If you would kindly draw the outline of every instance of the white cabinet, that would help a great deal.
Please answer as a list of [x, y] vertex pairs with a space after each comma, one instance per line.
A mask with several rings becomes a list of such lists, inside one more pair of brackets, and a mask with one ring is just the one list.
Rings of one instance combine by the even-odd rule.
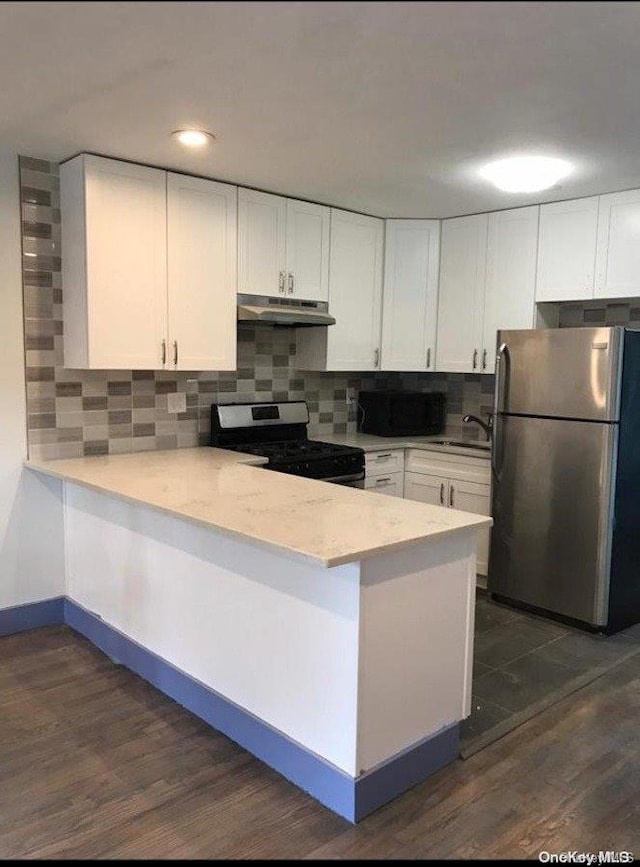
[[238, 293], [264, 296], [284, 294], [286, 273], [286, 198], [252, 190], [240, 188], [238, 192]]
[[297, 299], [305, 300], [328, 301], [329, 295], [330, 208], [298, 200], [287, 199], [286, 265], [287, 276], [286, 283], [287, 293]]
[[536, 302], [542, 302], [592, 299], [594, 292], [595, 266], [599, 198], [595, 196], [580, 199], [541, 205], [540, 214], [536, 284]]
[[488, 218], [486, 214], [443, 220], [441, 231], [440, 276], [438, 307], [437, 348], [437, 370], [449, 372], [472, 372], [477, 370], [482, 341], [482, 336]]
[[412, 472], [405, 472], [405, 498], [434, 505], [447, 506], [449, 495], [449, 478], [434, 475], [420, 474]]
[[168, 347], [171, 367], [180, 370], [236, 370], [236, 284], [237, 189], [233, 186], [202, 179], [170, 173], [167, 179]]
[[374, 492], [402, 498], [404, 495], [404, 473], [396, 473], [383, 476], [365, 477], [365, 489]]
[[597, 241], [595, 298], [627, 298], [640, 296], [640, 189], [600, 196]]
[[393, 496], [404, 497], [404, 449], [395, 449], [390, 451], [383, 451], [369, 452], [365, 454], [365, 489]]
[[[475, 514], [491, 515], [491, 504], [490, 485], [458, 479], [450, 481], [449, 488], [448, 502], [450, 507]], [[477, 573], [486, 576], [488, 569], [490, 531], [486, 530], [478, 533], [477, 564]]]
[[495, 368], [496, 332], [500, 329], [525, 329], [534, 327], [535, 293], [539, 207], [533, 206], [489, 214], [487, 249], [487, 262], [484, 301], [482, 354], [479, 364], [480, 372], [493, 373]]
[[337, 320], [334, 326], [297, 329], [297, 362], [300, 370], [345, 371], [368, 371], [380, 369], [380, 343], [384, 222], [376, 218], [332, 209], [329, 278], [329, 312]]
[[93, 369], [163, 369], [212, 370], [235, 369], [236, 317], [236, 187], [183, 177], [155, 169], [83, 154], [61, 166], [62, 254], [64, 319], [64, 358], [66, 367]]
[[[425, 450], [409, 449], [405, 459], [405, 469], [404, 494], [405, 498], [484, 515], [491, 515], [491, 492], [490, 461], [488, 457], [471, 457], [447, 454]], [[478, 535], [476, 572], [481, 575], [487, 575], [490, 537], [490, 530], [479, 530]]]
[[330, 209], [319, 205], [252, 190], [241, 188], [238, 195], [238, 293], [265, 296], [283, 296], [307, 300], [328, 301], [328, 289]]
[[389, 451], [381, 451], [367, 452], [365, 455], [365, 468], [367, 477], [372, 476], [393, 474], [398, 472], [402, 473], [404, 469], [404, 449], [393, 449]]
[[532, 328], [534, 323], [534, 302], [539, 208], [534, 206], [443, 221], [442, 234], [437, 345], [437, 369], [442, 371], [492, 373], [494, 369], [496, 333], [499, 329]]
[[382, 323], [381, 369], [393, 371], [426, 371], [435, 369], [435, 347], [437, 324], [439, 246], [440, 234], [440, 220], [410, 220], [385, 220], [385, 256]]
[[158, 369], [162, 367], [162, 340], [167, 337], [166, 212], [166, 175], [164, 171], [89, 155], [81, 155], [61, 166], [62, 270], [64, 314], [64, 364], [71, 368], [118, 369]]

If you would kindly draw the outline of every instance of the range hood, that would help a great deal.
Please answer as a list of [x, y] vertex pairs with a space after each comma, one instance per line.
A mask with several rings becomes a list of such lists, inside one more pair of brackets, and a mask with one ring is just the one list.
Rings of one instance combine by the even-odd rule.
[[299, 327], [310, 326], [326, 326], [335, 324], [335, 319], [328, 314], [328, 302], [298, 300], [265, 296], [239, 294], [237, 298], [238, 303], [237, 314], [238, 321], [251, 322], [258, 324]]

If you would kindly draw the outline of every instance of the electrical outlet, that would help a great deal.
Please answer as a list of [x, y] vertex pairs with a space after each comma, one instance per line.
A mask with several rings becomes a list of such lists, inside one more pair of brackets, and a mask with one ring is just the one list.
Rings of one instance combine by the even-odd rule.
[[357, 401], [357, 390], [351, 387], [346, 389], [346, 402], [347, 406], [352, 407], [356, 405]]
[[167, 393], [167, 409], [169, 413], [177, 414], [186, 412], [186, 394], [182, 392]]

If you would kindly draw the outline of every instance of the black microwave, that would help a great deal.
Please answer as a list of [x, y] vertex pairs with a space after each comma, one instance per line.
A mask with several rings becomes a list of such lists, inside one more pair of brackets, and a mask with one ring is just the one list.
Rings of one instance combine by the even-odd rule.
[[445, 395], [441, 393], [370, 391], [361, 391], [358, 398], [360, 430], [364, 433], [390, 437], [395, 436], [413, 436], [437, 434], [443, 432], [445, 420]]

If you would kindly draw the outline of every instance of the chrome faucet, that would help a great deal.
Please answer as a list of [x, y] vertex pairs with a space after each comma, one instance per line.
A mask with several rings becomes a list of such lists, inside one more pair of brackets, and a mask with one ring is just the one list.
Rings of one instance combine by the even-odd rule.
[[463, 416], [463, 422], [466, 423], [475, 422], [482, 428], [486, 436], [486, 441], [491, 441], [493, 428], [493, 417], [490, 413], [488, 416], [488, 422], [484, 422], [477, 416], [468, 414], [468, 415]]

